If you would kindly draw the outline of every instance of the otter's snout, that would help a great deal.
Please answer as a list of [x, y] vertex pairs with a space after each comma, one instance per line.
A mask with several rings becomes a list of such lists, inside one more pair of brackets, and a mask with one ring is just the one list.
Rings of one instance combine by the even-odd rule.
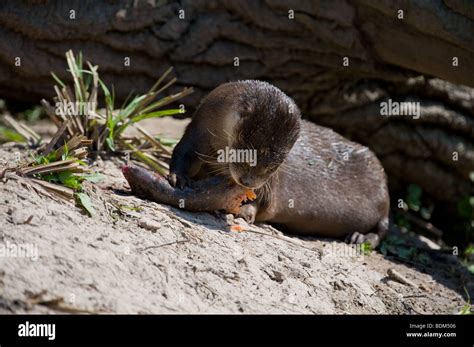
[[252, 176], [250, 173], [246, 173], [237, 180], [238, 184], [251, 189], [255, 189], [259, 188], [265, 184], [265, 181], [262, 180]]
[[252, 188], [253, 183], [254, 183], [250, 175], [244, 175], [244, 176], [240, 178], [240, 183], [245, 186], [247, 187]]

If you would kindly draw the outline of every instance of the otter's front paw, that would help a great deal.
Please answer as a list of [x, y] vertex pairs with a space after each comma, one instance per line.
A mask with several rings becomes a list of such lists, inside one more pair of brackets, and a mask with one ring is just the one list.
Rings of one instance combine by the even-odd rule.
[[181, 189], [185, 189], [183, 188], [187, 186], [189, 187], [191, 186], [191, 182], [189, 178], [185, 175], [183, 175], [176, 173], [170, 173], [168, 176], [168, 180], [171, 186], [175, 187], [179, 187]]
[[256, 208], [253, 204], [246, 204], [240, 207], [240, 209], [239, 213], [236, 215], [243, 218], [248, 222], [246, 223], [252, 224], [254, 223], [256, 216], [257, 209]]

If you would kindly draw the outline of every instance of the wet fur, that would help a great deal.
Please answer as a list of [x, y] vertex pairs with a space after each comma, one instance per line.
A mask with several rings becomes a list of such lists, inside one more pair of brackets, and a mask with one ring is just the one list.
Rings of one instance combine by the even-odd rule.
[[[258, 150], [258, 163], [255, 168], [232, 166], [233, 176], [258, 178], [254, 183], [267, 182], [257, 190], [258, 200], [242, 207], [241, 214], [249, 221], [264, 221], [272, 223], [294, 233], [333, 237], [349, 236], [349, 242], [361, 243], [369, 239], [375, 247], [387, 232], [388, 226], [389, 200], [384, 170], [376, 157], [368, 148], [348, 140], [331, 130], [300, 119], [300, 112], [292, 100], [278, 89], [265, 82], [253, 81], [225, 83], [214, 90], [202, 101], [184, 135], [174, 151], [170, 167], [170, 182], [182, 186], [190, 181], [216, 175], [231, 176], [230, 164], [217, 163], [217, 150], [228, 146], [232, 148], [254, 148]], [[275, 167], [276, 171], [265, 174], [267, 167]], [[294, 207], [290, 207], [290, 201], [294, 201]], [[287, 112], [290, 105], [293, 112]]]
[[[323, 236], [340, 237], [356, 232], [364, 234], [377, 227], [379, 223], [388, 223], [389, 199], [384, 170], [377, 158], [368, 148], [348, 140], [331, 130], [303, 120], [299, 138], [290, 152], [283, 165], [271, 179], [271, 194], [265, 198], [268, 202], [266, 207], [258, 206], [256, 221], [266, 221], [278, 224], [288, 230], [299, 233]], [[289, 207], [292, 199], [295, 207]]]

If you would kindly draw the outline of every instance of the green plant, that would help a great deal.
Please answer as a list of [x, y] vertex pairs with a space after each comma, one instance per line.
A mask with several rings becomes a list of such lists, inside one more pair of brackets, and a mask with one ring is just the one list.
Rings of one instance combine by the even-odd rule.
[[410, 261], [418, 263], [425, 265], [429, 264], [431, 260], [427, 254], [421, 250], [413, 246], [408, 245], [406, 241], [399, 237], [392, 235], [388, 235], [380, 245], [380, 252], [384, 255], [391, 255], [401, 259]]
[[[75, 57], [71, 50], [65, 56], [73, 82], [72, 86], [66, 85], [56, 74], [51, 73], [56, 83], [54, 87], [56, 93], [54, 108], [46, 99], [41, 102], [45, 111], [58, 128], [50, 142], [41, 146], [29, 161], [21, 163], [15, 167], [6, 169], [0, 172], [1, 177], [12, 170], [22, 182], [47, 195], [75, 201], [91, 215], [95, 212], [90, 198], [83, 189], [83, 182], [87, 180], [94, 182], [102, 178], [97, 174], [91, 174], [86, 158], [90, 150], [99, 153], [105, 151], [112, 154], [131, 153], [132, 157], [160, 173], [166, 173], [167, 167], [166, 160], [170, 158], [171, 151], [168, 147], [174, 145], [175, 140], [155, 138], [137, 124], [142, 120], [172, 115], [184, 112], [181, 108], [163, 108], [171, 103], [191, 93], [193, 88], [185, 88], [176, 94], [160, 97], [163, 92], [176, 82], [176, 77], [166, 82], [172, 70], [168, 69], [148, 92], [125, 101], [121, 108], [115, 110], [115, 96], [99, 77], [98, 66], [93, 66], [89, 61], [84, 68], [82, 53]], [[0, 127], [0, 139], [27, 142], [32, 148], [41, 145], [41, 138], [31, 128], [5, 114], [1, 120], [9, 127]], [[35, 108], [25, 113], [28, 118], [38, 118], [43, 109]], [[131, 127], [135, 127], [142, 136], [126, 136], [126, 130]], [[101, 109], [97, 107], [100, 90], [103, 94], [105, 107]]]
[[395, 216], [395, 224], [403, 230], [408, 231], [406, 230], [410, 230], [412, 225], [411, 224], [406, 215], [397, 211], [396, 215]]
[[[146, 94], [129, 97], [119, 109], [115, 109], [115, 95], [99, 77], [98, 68], [87, 61], [87, 68], [84, 68], [82, 53], [75, 57], [72, 51], [67, 51], [66, 57], [70, 73], [73, 79], [73, 87], [67, 86], [54, 72], [52, 75], [57, 84], [54, 88], [57, 94], [54, 100], [57, 105], [56, 109], [45, 100], [41, 101], [47, 113], [59, 127], [65, 122], [69, 122], [68, 131], [70, 136], [80, 133], [91, 139], [93, 151], [106, 151], [110, 153], [119, 153], [130, 152], [134, 158], [160, 173], [165, 173], [167, 165], [164, 159], [170, 156], [171, 151], [166, 146], [149, 134], [137, 124], [142, 120], [173, 115], [184, 112], [179, 108], [163, 108], [166, 106], [192, 93], [192, 88], [184, 88], [180, 92], [160, 98], [161, 94], [176, 82], [176, 78], [166, 81], [172, 71], [171, 67], [164, 73]], [[134, 127], [141, 133], [141, 137], [129, 137], [124, 134], [129, 127]], [[62, 104], [77, 105], [71, 112], [58, 112]], [[98, 109], [98, 102], [99, 89], [103, 92], [105, 108]]]
[[40, 145], [43, 139], [32, 129], [22, 122], [16, 120], [12, 117], [6, 112], [1, 116], [0, 121], [6, 126], [0, 126], [0, 143], [8, 142], [13, 141], [11, 142], [27, 143], [31, 147], [36, 147]]
[[367, 256], [370, 255], [373, 249], [373, 248], [370, 242], [365, 242], [360, 245], [360, 249], [362, 253], [362, 254]]
[[471, 306], [470, 297], [468, 292], [466, 288], [464, 286], [464, 290], [466, 294], [467, 298], [467, 302], [466, 302], [458, 313], [458, 314], [463, 315], [472, 315], [473, 313], [471, 310]]
[[459, 202], [457, 206], [458, 215], [463, 218], [473, 220], [474, 218], [474, 196], [467, 196]]
[[415, 184], [410, 184], [407, 188], [407, 196], [406, 201], [409, 209], [410, 209], [414, 211], [419, 211], [421, 207], [421, 203], [422, 191], [421, 187]]
[[472, 244], [471, 244], [466, 247], [463, 253], [463, 264], [467, 269], [470, 273], [474, 274], [474, 245]]
[[404, 205], [402, 210], [398, 210], [395, 215], [395, 223], [400, 227], [402, 231], [412, 230], [414, 226], [423, 230], [428, 230], [440, 238], [442, 234], [442, 231], [438, 229], [428, 222], [431, 218], [435, 206], [429, 202], [429, 199], [423, 196], [423, 191], [421, 187], [415, 184], [411, 184], [407, 187], [407, 191]]
[[[91, 172], [85, 160], [87, 153], [86, 145], [90, 144], [90, 140], [88, 140], [82, 135], [77, 135], [55, 150], [46, 151], [40, 155], [32, 154], [31, 160], [16, 167], [15, 172], [26, 180], [27, 183], [34, 186], [39, 186], [44, 190], [60, 198], [71, 200], [75, 199], [77, 204], [83, 207], [90, 216], [94, 211], [89, 196], [84, 192], [82, 183], [87, 180], [92, 182], [96, 182], [102, 178], [101, 174]], [[52, 143], [50, 142], [48, 146], [52, 148]], [[57, 141], [54, 137], [51, 141]]]
[[20, 134], [14, 130], [6, 127], [4, 126], [0, 126], [0, 143], [11, 142], [18, 142], [18, 143], [22, 142], [26, 142], [26, 139]]

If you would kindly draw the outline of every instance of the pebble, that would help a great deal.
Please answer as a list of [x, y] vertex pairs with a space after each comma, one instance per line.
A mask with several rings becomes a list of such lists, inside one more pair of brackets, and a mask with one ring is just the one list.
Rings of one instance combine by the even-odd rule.
[[143, 218], [138, 222], [139, 226], [150, 231], [155, 232], [159, 229], [161, 228], [161, 224], [153, 220], [147, 218]]

